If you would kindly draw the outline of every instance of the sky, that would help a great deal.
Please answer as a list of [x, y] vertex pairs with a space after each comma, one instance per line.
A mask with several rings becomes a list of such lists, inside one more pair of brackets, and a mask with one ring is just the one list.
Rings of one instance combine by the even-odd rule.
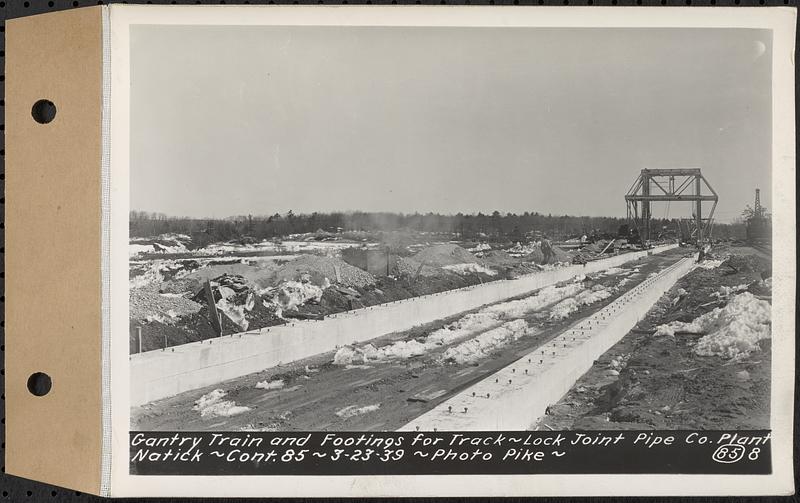
[[[642, 168], [699, 167], [719, 195], [718, 221], [732, 221], [754, 199], [754, 188], [761, 188], [763, 204], [771, 209], [771, 32], [746, 29], [640, 29], [186, 26], [132, 26], [131, 32], [131, 208], [176, 216], [209, 217], [338, 211], [373, 211], [458, 213], [501, 212], [613, 216], [625, 216], [624, 196]], [[654, 207], [653, 216], [685, 217], [691, 214], [689, 203]]]

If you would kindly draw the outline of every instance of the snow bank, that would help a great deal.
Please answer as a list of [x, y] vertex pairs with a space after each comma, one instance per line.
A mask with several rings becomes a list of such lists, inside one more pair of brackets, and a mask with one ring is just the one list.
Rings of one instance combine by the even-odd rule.
[[458, 320], [443, 327], [433, 332], [426, 337], [425, 341], [433, 345], [446, 345], [456, 340], [470, 336], [488, 329], [500, 323], [500, 319], [503, 313], [496, 311], [491, 311], [488, 309], [475, 313], [471, 313], [464, 316]]
[[184, 253], [189, 251], [183, 243], [177, 241], [172, 244], [144, 244], [133, 242], [129, 243], [129, 258], [134, 257], [142, 253], [153, 253], [157, 252], [162, 253]]
[[584, 287], [579, 283], [572, 283], [561, 287], [549, 286], [540, 290], [537, 294], [522, 299], [491, 305], [478, 312], [465, 315], [456, 321], [434, 331], [422, 340], [413, 340], [399, 341], [377, 348], [371, 344], [360, 347], [344, 346], [335, 353], [333, 361], [335, 365], [353, 366], [389, 359], [406, 359], [423, 355], [430, 351], [470, 338], [496, 328], [505, 321], [523, 317], [528, 313], [536, 311], [582, 291]]
[[129, 280], [129, 286], [131, 289], [136, 288], [141, 288], [156, 283], [161, 283], [164, 279], [160, 262], [156, 261], [144, 270], [143, 274], [132, 277]]
[[732, 294], [742, 292], [747, 290], [748, 286], [747, 284], [741, 284], [736, 286], [731, 287], [725, 286], [721, 286], [717, 292], [713, 292], [710, 296], [720, 299], [720, 300], [729, 298]]
[[267, 380], [259, 382], [254, 386], [258, 389], [272, 390], [284, 388], [285, 382], [281, 379], [277, 379], [279, 380], [271, 381]]
[[582, 306], [589, 305], [608, 298], [613, 294], [612, 289], [604, 287], [601, 285], [597, 285], [590, 290], [585, 290], [573, 297], [567, 298], [555, 305], [551, 310], [549, 316], [551, 320], [561, 320], [568, 317]]
[[491, 269], [476, 263], [462, 263], [460, 264], [444, 265], [442, 268], [456, 273], [461, 275], [470, 274], [482, 273], [493, 277], [497, 272]]
[[727, 305], [721, 308], [717, 308], [689, 322], [673, 322], [667, 325], [662, 325], [657, 328], [656, 335], [673, 335], [677, 331], [707, 334], [698, 341], [694, 348], [695, 353], [702, 356], [721, 356], [725, 358], [741, 359], [758, 350], [758, 341], [771, 338], [771, 307], [769, 302], [758, 299], [748, 291], [734, 296]]
[[709, 269], [713, 269], [718, 267], [725, 261], [722, 259], [717, 260], [715, 259], [710, 259], [697, 263], [696, 268]]
[[221, 297], [216, 303], [217, 308], [220, 310], [243, 330], [248, 330], [249, 322], [246, 318], [246, 313], [252, 310], [255, 304], [255, 298], [252, 292], [247, 295], [245, 303], [241, 304], [237, 304], [234, 300], [236, 293], [230, 288], [223, 286], [218, 287]]
[[174, 324], [177, 319], [177, 314], [174, 310], [170, 310], [163, 315], [156, 313], [150, 313], [145, 317], [145, 321], [150, 322], [159, 322], [166, 325], [170, 325]]
[[149, 252], [153, 252], [153, 245], [144, 245], [132, 243], [129, 246], [129, 258], [137, 255], [140, 253]]
[[358, 407], [353, 405], [345, 407], [335, 413], [338, 416], [344, 419], [367, 413], [376, 411], [380, 408], [380, 404], [374, 404], [361, 407]]
[[492, 248], [489, 244], [485, 243], [479, 243], [478, 245], [472, 248], [469, 248], [468, 251], [473, 252], [479, 252], [491, 250]]
[[554, 304], [583, 290], [582, 284], [578, 283], [571, 283], [561, 287], [557, 287], [553, 285], [544, 288], [538, 291], [538, 294], [517, 300], [505, 302], [485, 308], [482, 312], [498, 314], [501, 318], [514, 318], [523, 316], [528, 313], [541, 309], [549, 305]]
[[617, 267], [611, 267], [602, 271], [601, 272], [602, 275], [609, 275], [624, 274], [628, 275], [633, 273], [633, 271], [628, 270]]
[[441, 361], [446, 362], [454, 362], [459, 364], [472, 363], [477, 361], [487, 356], [493, 351], [498, 349], [528, 334], [529, 330], [528, 323], [524, 320], [518, 319], [506, 323], [496, 328], [483, 333], [475, 337], [453, 347], [447, 349], [442, 356]]
[[240, 406], [236, 406], [234, 401], [226, 400], [221, 399], [226, 396], [226, 392], [220, 389], [216, 389], [204, 395], [195, 402], [193, 410], [200, 412], [201, 417], [228, 417], [240, 414], [252, 410], [248, 407]]
[[378, 351], [373, 344], [367, 344], [361, 347], [349, 346], [343, 346], [334, 354], [333, 364], [338, 365], [350, 366], [353, 365], [362, 365], [371, 359], [373, 360], [378, 359]]
[[291, 281], [287, 281], [279, 285], [277, 294], [275, 298], [276, 302], [284, 309], [295, 309], [311, 301], [319, 302], [326, 287], [330, 286], [330, 282], [326, 277], [323, 286], [318, 286], [309, 282]]

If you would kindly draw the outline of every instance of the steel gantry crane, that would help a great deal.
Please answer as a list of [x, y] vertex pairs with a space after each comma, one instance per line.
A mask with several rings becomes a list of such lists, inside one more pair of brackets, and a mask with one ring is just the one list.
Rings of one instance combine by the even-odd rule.
[[[692, 238], [700, 247], [710, 238], [713, 225], [713, 216], [718, 200], [718, 195], [703, 176], [699, 168], [672, 168], [668, 169], [643, 169], [625, 196], [628, 220], [632, 222], [638, 232], [643, 245], [652, 239], [651, 224], [651, 202], [690, 202], [693, 206], [693, 223]], [[704, 202], [712, 203], [711, 208], [706, 217], [702, 214]]]

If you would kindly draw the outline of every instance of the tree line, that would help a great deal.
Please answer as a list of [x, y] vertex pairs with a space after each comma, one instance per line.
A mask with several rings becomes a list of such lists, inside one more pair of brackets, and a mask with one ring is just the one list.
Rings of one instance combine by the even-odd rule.
[[[381, 232], [420, 232], [453, 234], [465, 239], [478, 239], [492, 241], [523, 241], [545, 237], [558, 240], [580, 237], [629, 237], [635, 233], [625, 218], [542, 214], [537, 212], [525, 212], [521, 214], [499, 212], [470, 214], [461, 213], [444, 215], [436, 213], [343, 212], [296, 214], [291, 210], [283, 214], [234, 216], [222, 219], [173, 217], [160, 213], [130, 211], [130, 237], [151, 237], [171, 233], [188, 234], [195, 246], [201, 247], [214, 242], [237, 240], [259, 240], [283, 237], [292, 234], [322, 232], [326, 233]], [[679, 237], [678, 219], [653, 219], [652, 228], [658, 233], [673, 237]], [[744, 224], [715, 224], [714, 237], [721, 238], [744, 236]]]

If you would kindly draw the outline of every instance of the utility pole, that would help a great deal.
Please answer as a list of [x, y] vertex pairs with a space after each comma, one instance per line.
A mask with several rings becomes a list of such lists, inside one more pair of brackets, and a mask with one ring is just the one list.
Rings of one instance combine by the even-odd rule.
[[209, 279], [206, 279], [204, 286], [205, 293], [209, 309], [209, 314], [212, 324], [220, 338], [222, 334], [222, 330], [220, 314], [218, 312], [214, 297], [212, 288]]

